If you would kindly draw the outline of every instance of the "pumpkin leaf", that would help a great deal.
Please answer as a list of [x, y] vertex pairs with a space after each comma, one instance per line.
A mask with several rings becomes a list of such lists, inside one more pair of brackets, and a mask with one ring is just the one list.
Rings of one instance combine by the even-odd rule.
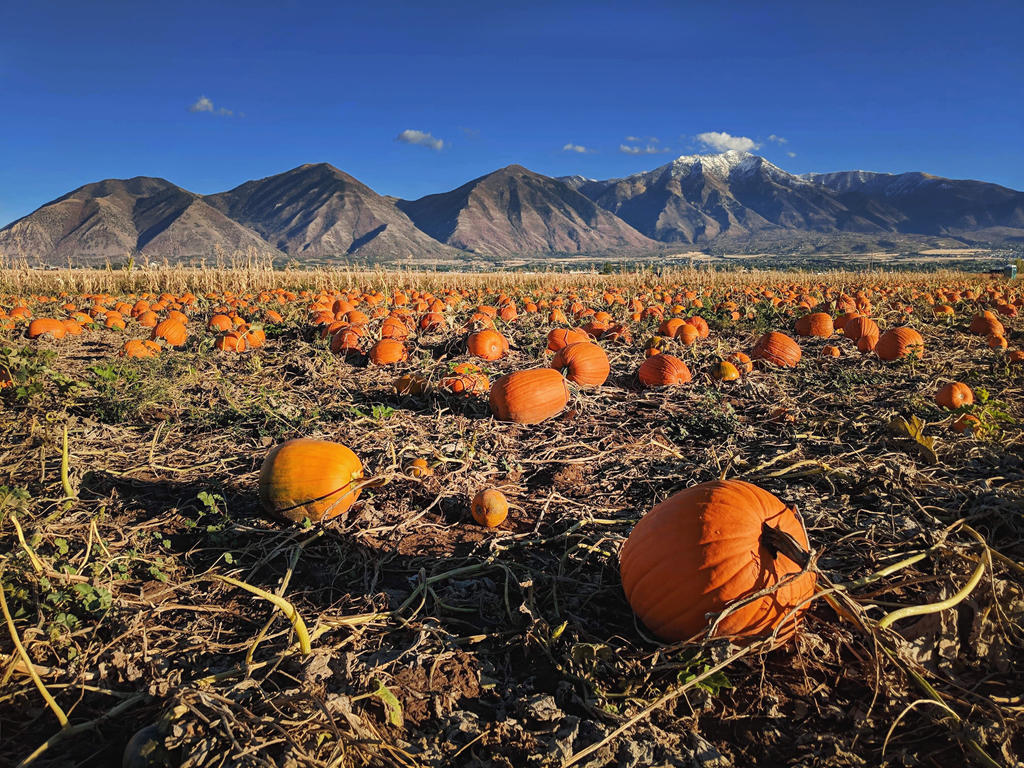
[[385, 709], [389, 723], [397, 727], [401, 727], [404, 723], [402, 708], [401, 704], [393, 692], [377, 679], [372, 680], [379, 686], [370, 695], [380, 699]]
[[613, 652], [608, 646], [603, 644], [577, 643], [570, 650], [570, 656], [574, 662], [581, 664], [600, 660], [603, 661], [610, 661], [613, 657]]
[[925, 462], [932, 465], [938, 464], [940, 460], [935, 447], [936, 441], [934, 437], [924, 435], [925, 423], [916, 415], [912, 415], [909, 420], [902, 416], [895, 416], [887, 423], [887, 429], [891, 434], [912, 439], [916, 442], [920, 454]]

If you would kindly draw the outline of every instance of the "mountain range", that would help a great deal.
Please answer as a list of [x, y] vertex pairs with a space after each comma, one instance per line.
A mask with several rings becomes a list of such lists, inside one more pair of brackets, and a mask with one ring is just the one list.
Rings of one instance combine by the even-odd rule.
[[981, 181], [952, 180], [923, 173], [886, 174], [861, 171], [793, 175], [757, 155], [732, 150], [721, 154], [682, 156], [658, 168], [619, 179], [595, 180], [577, 176], [551, 178], [513, 164], [448, 191], [409, 201], [381, 195], [353, 177], [327, 164], [309, 164], [214, 195], [198, 195], [159, 178], [110, 179], [79, 187], [0, 230], [0, 255], [33, 265], [73, 263], [86, 265], [121, 260], [132, 255], [174, 263], [195, 263], [221, 253], [251, 250], [301, 262], [328, 263], [355, 259], [372, 261], [528, 257], [568, 254], [641, 255], [670, 248], [795, 240], [809, 234], [883, 239], [894, 235], [955, 238], [967, 243], [1024, 242], [1024, 193]]

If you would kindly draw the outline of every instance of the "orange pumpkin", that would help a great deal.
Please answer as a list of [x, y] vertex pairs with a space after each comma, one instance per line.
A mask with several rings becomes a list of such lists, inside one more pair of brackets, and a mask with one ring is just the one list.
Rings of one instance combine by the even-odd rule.
[[970, 405], [974, 403], [974, 397], [973, 392], [969, 386], [961, 382], [952, 382], [939, 389], [935, 396], [935, 402], [944, 408], [953, 409], [959, 408], [966, 405]]
[[742, 352], [737, 352], [730, 355], [727, 360], [737, 367], [741, 374], [751, 373], [753, 369], [753, 362], [747, 354]]
[[[709, 628], [708, 614], [720, 614], [728, 604], [776, 586], [785, 578], [802, 570], [801, 566], [779, 551], [772, 529], [788, 534], [805, 550], [810, 546], [797, 514], [770, 492], [739, 480], [717, 480], [696, 485], [674, 495], [652, 509], [635, 526], [620, 552], [620, 571], [625, 594], [634, 612], [653, 633], [667, 641], [686, 640]], [[781, 640], [791, 635], [815, 586], [815, 575], [809, 571], [765, 596], [727, 613], [716, 626], [714, 636], [749, 639], [769, 633], [778, 627]]]
[[372, 346], [368, 354], [369, 358], [374, 364], [381, 365], [389, 365], [398, 363], [406, 360], [408, 356], [408, 352], [405, 346], [401, 341], [394, 339], [382, 339]]
[[551, 363], [551, 367], [562, 372], [567, 379], [584, 388], [597, 387], [604, 384], [610, 373], [610, 365], [607, 355], [601, 347], [589, 342], [578, 342], [564, 347], [556, 353]]
[[471, 506], [471, 513], [474, 520], [483, 527], [494, 528], [500, 525], [507, 518], [509, 506], [506, 497], [499, 491], [495, 489], [480, 490], [473, 498]]
[[38, 318], [31, 321], [27, 330], [27, 338], [34, 339], [47, 335], [55, 339], [62, 339], [66, 334], [66, 328], [60, 320], [51, 318]]
[[685, 323], [680, 326], [676, 332], [675, 338], [679, 340], [686, 346], [691, 346], [697, 341], [700, 336], [699, 329], [694, 325], [689, 323]]
[[185, 324], [178, 319], [169, 317], [156, 325], [153, 329], [151, 336], [152, 340], [163, 339], [168, 345], [176, 347], [181, 346], [185, 343], [187, 332]]
[[540, 368], [511, 373], [499, 378], [491, 388], [489, 402], [492, 413], [499, 420], [528, 424], [538, 423], [561, 412], [569, 401], [569, 391], [566, 381], [560, 372], [551, 368]]
[[692, 375], [686, 363], [677, 357], [665, 354], [658, 354], [647, 358], [637, 371], [638, 378], [643, 387], [648, 388], [662, 386], [686, 384], [692, 380]]
[[796, 333], [801, 336], [807, 336], [825, 338], [831, 337], [834, 332], [834, 324], [832, 318], [829, 314], [822, 312], [818, 312], [805, 315], [797, 320], [795, 326]]
[[268, 515], [300, 523], [306, 516], [314, 522], [331, 519], [345, 513], [358, 497], [361, 489], [358, 482], [363, 477], [363, 467], [358, 457], [346, 446], [332, 442], [301, 438], [284, 442], [270, 451], [262, 465], [259, 478], [259, 495], [262, 506]]
[[1005, 331], [1004, 327], [995, 314], [986, 310], [974, 316], [970, 325], [969, 329], [971, 333], [984, 336], [995, 335], [1004, 335]]
[[489, 379], [479, 366], [469, 362], [456, 365], [452, 370], [452, 375], [446, 377], [441, 380], [441, 387], [455, 394], [484, 394], [491, 388]]
[[581, 342], [586, 342], [590, 340], [589, 334], [580, 329], [576, 329], [554, 328], [547, 335], [547, 351], [556, 352], [569, 344]]
[[874, 347], [875, 354], [882, 360], [891, 361], [911, 355], [922, 356], [924, 351], [924, 340], [920, 333], [909, 327], [904, 326], [890, 329], [879, 337]]
[[780, 332], [773, 331], [765, 334], [759, 339], [752, 350], [751, 357], [767, 361], [778, 366], [789, 367], [795, 367], [801, 358], [802, 351], [798, 343], [790, 337]]
[[485, 329], [469, 335], [467, 342], [467, 347], [470, 354], [485, 360], [491, 361], [499, 359], [509, 352], [509, 342], [499, 331], [492, 329]]

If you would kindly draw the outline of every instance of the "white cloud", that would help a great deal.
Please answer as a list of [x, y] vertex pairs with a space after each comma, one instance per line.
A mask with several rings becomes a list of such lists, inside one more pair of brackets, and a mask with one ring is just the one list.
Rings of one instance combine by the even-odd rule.
[[633, 136], [626, 136], [625, 141], [633, 143], [641, 142], [643, 140], [641, 137]]
[[652, 144], [656, 144], [660, 143], [660, 138], [653, 136], [644, 137], [638, 136], [626, 136], [624, 140], [632, 144], [648, 143]]
[[780, 144], [784, 144], [788, 143], [788, 140], [780, 136], [773, 134], [768, 137], [768, 141]]
[[562, 151], [569, 151], [578, 153], [583, 154], [589, 153], [593, 153], [595, 150], [589, 148], [581, 145], [574, 144], [570, 142], [566, 144], [562, 147]]
[[620, 144], [619, 151], [623, 153], [634, 155], [649, 154], [655, 154], [669, 152], [670, 148], [662, 148], [650, 143], [643, 147], [635, 145]]
[[787, 152], [787, 154], [790, 158], [794, 158], [796, 157], [796, 153], [791, 151]]
[[206, 113], [215, 114], [223, 116], [233, 116], [235, 111], [224, 108], [215, 108], [212, 100], [205, 96], [200, 96], [193, 104], [189, 106], [188, 111], [195, 113]]
[[761, 146], [760, 144], [747, 137], [733, 136], [725, 132], [707, 132], [696, 135], [697, 140], [706, 146], [721, 152], [732, 150], [743, 151], [748, 152]]
[[444, 141], [433, 136], [428, 132], [411, 129], [405, 129], [394, 139], [399, 142], [427, 147], [439, 152], [444, 146]]

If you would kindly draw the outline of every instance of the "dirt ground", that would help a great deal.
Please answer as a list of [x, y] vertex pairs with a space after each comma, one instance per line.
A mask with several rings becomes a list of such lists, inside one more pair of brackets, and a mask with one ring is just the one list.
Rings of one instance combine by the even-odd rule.
[[[568, 409], [532, 427], [496, 422], [482, 397], [396, 395], [392, 383], [399, 373], [417, 371], [434, 380], [466, 357], [459, 328], [477, 299], [452, 312], [453, 329], [416, 337], [408, 362], [387, 368], [332, 356], [296, 301], [261, 350], [219, 353], [204, 328], [211, 303], [200, 300], [186, 345], [150, 361], [115, 358], [125, 338], [144, 334], [94, 329], [74, 339], [28, 341], [12, 331], [0, 339], [5, 364], [18, 375], [0, 402], [0, 578], [10, 617], [0, 639], [0, 765], [117, 766], [134, 735], [130, 766], [737, 766], [1020, 766], [1024, 750], [1024, 371], [968, 333], [969, 305], [948, 323], [918, 304], [911, 320], [927, 340], [924, 359], [885, 363], [842, 340], [802, 339], [803, 359], [795, 369], [760, 367], [737, 382], [713, 382], [707, 372], [722, 355], [749, 348], [767, 327], [792, 332], [792, 319], [780, 313], [737, 321], [707, 309], [712, 334], [691, 348], [674, 347], [695, 374], [690, 385], [642, 391], [634, 377], [657, 321], [633, 323], [634, 344], [604, 343], [613, 371], [605, 387], [573, 393]], [[753, 481], [799, 509], [808, 529], [821, 589], [792, 642], [770, 651], [766, 640], [742, 648], [721, 640], [665, 645], [636, 621], [621, 590], [617, 552], [636, 521], [656, 503], [689, 485], [723, 476]], [[286, 525], [263, 518], [256, 492], [260, 465], [270, 446], [300, 435], [338, 441], [354, 449], [377, 484], [366, 488], [347, 516], [321, 526]], [[538, 312], [501, 327], [513, 346], [506, 359], [483, 364], [492, 378], [545, 361], [546, 315]], [[974, 408], [984, 427], [978, 435], [954, 433], [953, 415], [932, 401], [939, 382], [963, 380], [985, 399]], [[483, 487], [500, 487], [513, 507], [507, 521], [494, 531], [471, 523], [469, 501]], [[955, 607], [878, 625], [886, 613], [954, 598], [980, 567], [981, 578]], [[269, 601], [222, 577], [284, 597], [302, 619], [311, 641], [304, 654], [293, 622]], [[922, 419], [931, 450], [891, 427], [897, 416]], [[892, 302], [875, 304], [883, 328], [905, 318]], [[429, 461], [433, 476], [414, 479], [406, 469], [419, 456]], [[1007, 317], [1007, 339], [1019, 349], [1024, 325]], [[69, 718], [63, 730], [39, 686]], [[826, 342], [843, 347], [839, 359], [819, 357]], [[13, 643], [16, 636], [32, 661], [30, 671]]]

